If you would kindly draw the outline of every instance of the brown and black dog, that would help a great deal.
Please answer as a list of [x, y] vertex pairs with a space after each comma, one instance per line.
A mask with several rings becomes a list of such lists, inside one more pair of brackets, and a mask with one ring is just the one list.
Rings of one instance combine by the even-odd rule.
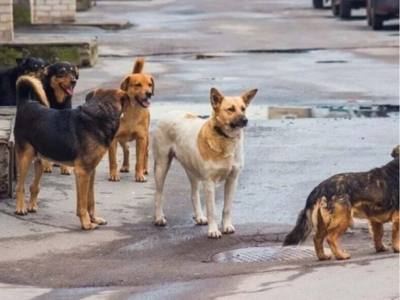
[[[24, 76], [17, 81], [17, 111], [14, 129], [18, 162], [19, 178], [17, 186], [17, 200], [15, 213], [19, 215], [25, 215], [29, 212], [38, 212], [37, 199], [40, 188], [40, 181], [44, 171], [44, 167], [42, 163], [42, 158], [61, 163], [74, 167], [74, 172], [76, 177], [77, 197], [77, 213], [83, 229], [93, 229], [106, 224], [105, 220], [96, 216], [94, 193], [94, 184], [96, 167], [106, 153], [118, 129], [122, 112], [129, 99], [127, 93], [121, 90], [97, 90], [96, 95], [81, 106], [75, 109], [58, 110], [49, 108], [49, 104], [40, 81], [28, 76]], [[35, 176], [34, 181], [30, 188], [31, 195], [28, 207], [26, 208], [24, 188], [29, 168], [35, 158]], [[38, 101], [31, 101], [34, 95]]]
[[326, 238], [333, 254], [338, 260], [349, 259], [350, 255], [341, 250], [339, 244], [339, 238], [353, 223], [353, 217], [368, 219], [377, 252], [387, 251], [389, 248], [383, 244], [383, 223], [392, 222], [392, 247], [395, 252], [399, 252], [399, 145], [392, 152], [392, 161], [382, 167], [374, 169], [368, 172], [338, 174], [320, 183], [311, 193], [308, 197], [305, 208], [300, 213], [295, 228], [285, 237], [284, 246], [297, 245], [305, 241], [312, 231], [316, 229], [314, 240], [315, 249], [319, 260], [326, 260], [331, 258], [324, 253], [323, 242]]
[[[77, 67], [67, 62], [57, 62], [45, 68], [42, 79], [43, 84], [46, 95], [51, 108], [59, 110], [72, 108], [72, 100], [74, 89], [79, 78], [79, 71]], [[44, 171], [46, 173], [52, 173], [52, 163], [43, 159]], [[61, 165], [60, 167], [62, 175], [69, 175], [72, 173], [67, 165]]]
[[114, 140], [111, 145], [109, 151], [110, 172], [109, 181], [119, 181], [120, 177], [118, 173], [117, 154], [117, 146], [119, 142], [123, 149], [123, 164], [119, 172], [129, 172], [130, 168], [129, 157], [129, 147], [128, 143], [134, 140], [136, 141], [136, 156], [135, 179], [138, 182], [146, 182], [145, 176], [148, 172], [149, 130], [150, 120], [150, 113], [148, 108], [150, 104], [150, 99], [154, 94], [154, 79], [152, 76], [142, 73], [145, 61], [140, 57], [135, 63], [132, 74], [125, 77], [120, 86], [121, 90], [128, 92], [131, 99], [130, 104], [124, 112], [119, 129]]

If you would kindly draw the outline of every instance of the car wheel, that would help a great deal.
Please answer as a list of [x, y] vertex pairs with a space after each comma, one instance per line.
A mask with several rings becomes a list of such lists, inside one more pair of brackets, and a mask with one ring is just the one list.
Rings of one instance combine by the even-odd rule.
[[331, 5], [333, 16], [337, 17], [339, 14], [340, 6], [336, 4], [334, 0], [332, 0], [332, 5]]
[[325, 0], [313, 0], [313, 5], [315, 9], [322, 9], [324, 6], [323, 1]]
[[383, 17], [379, 16], [374, 13], [372, 15], [371, 25], [374, 30], [378, 30], [382, 29], [383, 25], [383, 21], [384, 21]]
[[341, 0], [340, 5], [340, 10], [339, 14], [342, 20], [343, 19], [349, 19], [351, 16], [351, 2], [347, 0]]

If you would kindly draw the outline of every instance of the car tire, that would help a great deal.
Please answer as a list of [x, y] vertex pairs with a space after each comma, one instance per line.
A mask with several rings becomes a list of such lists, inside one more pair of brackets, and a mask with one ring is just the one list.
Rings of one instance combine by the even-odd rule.
[[349, 19], [351, 16], [351, 11], [352, 5], [351, 7], [351, 2], [347, 0], [341, 0], [340, 5], [340, 9], [339, 14], [341, 19]]
[[313, 0], [313, 5], [315, 9], [320, 9], [324, 8], [324, 0]]
[[336, 2], [333, 0], [332, 1], [332, 6], [331, 4], [332, 12], [333, 16], [335, 17], [339, 16], [340, 6], [334, 3]]
[[383, 17], [379, 16], [374, 13], [372, 15], [371, 25], [374, 31], [375, 30], [381, 30], [383, 27], [383, 21], [384, 21]]

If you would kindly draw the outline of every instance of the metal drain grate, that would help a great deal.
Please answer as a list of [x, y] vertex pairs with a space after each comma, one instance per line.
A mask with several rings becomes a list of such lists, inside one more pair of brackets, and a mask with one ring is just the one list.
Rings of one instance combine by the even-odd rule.
[[248, 263], [270, 261], [292, 261], [310, 258], [316, 258], [315, 251], [313, 247], [286, 247], [275, 246], [271, 247], [257, 247], [240, 249], [223, 252], [216, 254], [212, 256], [212, 260], [216, 262], [225, 262], [244, 263]]

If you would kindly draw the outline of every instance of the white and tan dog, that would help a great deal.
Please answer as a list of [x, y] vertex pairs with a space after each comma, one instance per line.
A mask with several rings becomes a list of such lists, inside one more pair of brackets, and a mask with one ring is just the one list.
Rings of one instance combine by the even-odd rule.
[[[256, 88], [236, 97], [225, 97], [216, 89], [212, 87], [210, 98], [213, 110], [211, 118], [204, 120], [192, 114], [183, 112], [172, 112], [160, 119], [154, 131], [153, 138], [153, 152], [155, 160], [155, 176], [156, 188], [155, 203], [156, 209], [154, 223], [158, 226], [166, 226], [166, 220], [163, 211], [162, 193], [166, 176], [173, 158], [179, 161], [188, 175], [191, 185], [191, 198], [194, 209], [194, 218], [197, 224], [202, 225], [208, 224], [208, 238], [220, 238], [221, 234], [216, 221], [215, 196], [215, 186], [217, 182], [225, 180], [225, 192], [222, 224], [224, 233], [234, 233], [231, 217], [233, 197], [236, 190], [239, 175], [244, 165], [243, 144], [243, 129], [248, 121], [244, 113], [257, 92]], [[200, 201], [199, 192], [201, 181], [204, 185], [207, 219], [203, 213]]]

